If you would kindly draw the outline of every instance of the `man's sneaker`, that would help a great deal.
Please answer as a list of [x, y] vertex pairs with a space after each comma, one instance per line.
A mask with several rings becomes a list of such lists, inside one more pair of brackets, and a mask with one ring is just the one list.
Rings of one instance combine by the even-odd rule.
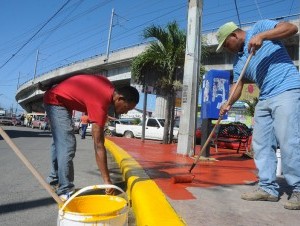
[[61, 195], [59, 195], [59, 198], [64, 202], [68, 200], [72, 195], [75, 191], [76, 190], [73, 190], [71, 191]]
[[300, 210], [300, 192], [298, 191], [294, 191], [291, 196], [289, 200], [284, 204], [284, 208], [291, 210]]
[[274, 196], [268, 193], [262, 189], [260, 188], [258, 188], [252, 192], [245, 193], [241, 195], [241, 199], [243, 199], [249, 201], [267, 201], [276, 202], [280, 199], [276, 196]]

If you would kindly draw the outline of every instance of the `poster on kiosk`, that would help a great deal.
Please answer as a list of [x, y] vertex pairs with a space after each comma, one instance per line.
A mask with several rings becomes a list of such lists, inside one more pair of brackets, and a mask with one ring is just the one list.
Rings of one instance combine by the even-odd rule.
[[[201, 113], [201, 118], [204, 119], [218, 119], [219, 117], [219, 112], [222, 104], [228, 99], [229, 93], [230, 73], [229, 71], [221, 70], [210, 70], [204, 75], [203, 82], [202, 92]], [[228, 115], [227, 114], [223, 116], [223, 119], [227, 119]]]

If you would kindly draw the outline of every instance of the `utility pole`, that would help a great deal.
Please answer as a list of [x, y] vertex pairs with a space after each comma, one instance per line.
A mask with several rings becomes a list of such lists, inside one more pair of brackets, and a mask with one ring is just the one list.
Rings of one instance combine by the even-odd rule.
[[107, 61], [109, 57], [109, 53], [110, 45], [111, 35], [113, 23], [114, 11], [114, 7], [112, 10], [110, 24], [109, 32], [108, 37], [107, 49], [106, 53], [106, 57], [105, 61]]
[[186, 48], [184, 69], [183, 86], [182, 92], [181, 113], [180, 121], [178, 142], [177, 147], [177, 153], [185, 155], [194, 155], [195, 137], [195, 132], [197, 109], [197, 101], [199, 86], [200, 67], [201, 51], [201, 29], [202, 5], [202, 0], [189, 0], [188, 18], [187, 31], [187, 35]]
[[[17, 84], [17, 91], [19, 87], [20, 73], [20, 72], [19, 72]], [[15, 112], [16, 117], [17, 115], [18, 107], [18, 103], [17, 101]]]
[[17, 85], [17, 91], [19, 87], [20, 74], [20, 72], [19, 72]]
[[37, 50], [36, 59], [34, 70], [34, 80], [36, 78], [36, 74], [37, 64], [38, 60], [39, 50]]
[[142, 135], [141, 139], [143, 143], [145, 140], [145, 130], [146, 124], [144, 123], [146, 123], [147, 107], [147, 99], [148, 87], [145, 81], [145, 77], [144, 80], [143, 88], [144, 92], [144, 96], [143, 111], [142, 127]]

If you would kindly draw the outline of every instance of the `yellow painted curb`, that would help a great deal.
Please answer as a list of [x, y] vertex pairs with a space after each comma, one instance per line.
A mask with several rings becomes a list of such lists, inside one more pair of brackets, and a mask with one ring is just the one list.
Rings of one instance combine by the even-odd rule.
[[180, 218], [167, 200], [164, 194], [156, 184], [153, 180], [149, 179], [149, 178], [143, 169], [138, 162], [133, 159], [126, 151], [118, 146], [110, 140], [106, 139], [105, 142], [105, 146], [111, 153], [114, 157], [120, 168], [122, 172], [123, 177], [127, 183], [127, 193], [131, 201], [131, 204], [135, 215], [137, 226], [177, 226], [186, 225], [184, 221]]

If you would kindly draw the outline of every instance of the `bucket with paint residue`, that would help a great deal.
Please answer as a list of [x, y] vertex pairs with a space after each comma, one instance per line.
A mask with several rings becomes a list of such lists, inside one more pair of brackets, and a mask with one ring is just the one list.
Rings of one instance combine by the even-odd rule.
[[[129, 212], [128, 199], [126, 193], [120, 188], [114, 185], [92, 185], [84, 188], [78, 191], [68, 199], [60, 209], [58, 215], [57, 226], [81, 226], [85, 225], [102, 226], [128, 226], [128, 210]], [[107, 189], [109, 188], [113, 188], [120, 191], [124, 196], [125, 198], [118, 196], [95, 194], [97, 195], [87, 195], [79, 196], [79, 195], [88, 191], [99, 189]]]

